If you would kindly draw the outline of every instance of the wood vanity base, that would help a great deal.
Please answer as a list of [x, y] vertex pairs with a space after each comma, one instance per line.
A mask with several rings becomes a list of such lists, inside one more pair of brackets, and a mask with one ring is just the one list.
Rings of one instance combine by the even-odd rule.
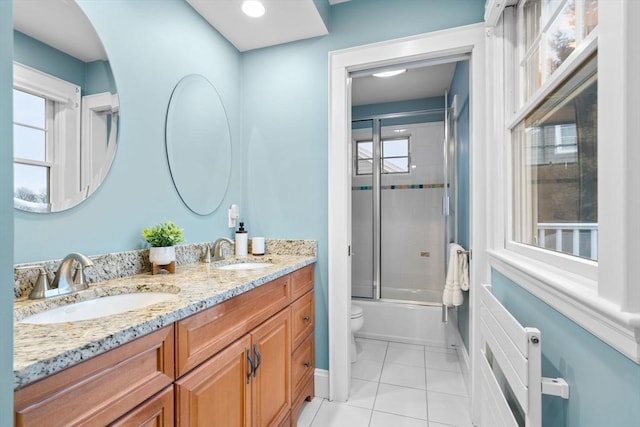
[[311, 264], [109, 351], [31, 384], [14, 392], [14, 423], [16, 427], [39, 426], [154, 426], [295, 427], [303, 402], [312, 400], [314, 389], [314, 265]]

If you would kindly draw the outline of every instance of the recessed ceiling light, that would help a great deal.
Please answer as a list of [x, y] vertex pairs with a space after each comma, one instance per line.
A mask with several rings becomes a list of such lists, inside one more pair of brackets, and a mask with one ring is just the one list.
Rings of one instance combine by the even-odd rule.
[[382, 78], [391, 77], [404, 73], [408, 70], [405, 69], [397, 69], [399, 70], [385, 71], [387, 72], [374, 73], [373, 76]]
[[245, 0], [242, 4], [242, 10], [247, 16], [255, 18], [262, 17], [265, 13], [265, 7], [260, 1], [256, 0]]
[[403, 129], [405, 128], [401, 129], [395, 129], [394, 132], [398, 133], [402, 133], [407, 131], [407, 129]]

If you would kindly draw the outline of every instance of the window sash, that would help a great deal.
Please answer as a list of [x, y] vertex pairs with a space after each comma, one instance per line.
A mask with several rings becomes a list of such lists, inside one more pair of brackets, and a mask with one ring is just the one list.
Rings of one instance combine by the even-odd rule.
[[[524, 94], [523, 57], [524, 53], [523, 16], [522, 6], [527, 2], [520, 2], [515, 16], [517, 20], [513, 23], [516, 35], [516, 40], [511, 71], [513, 78], [504, 80], [514, 82], [514, 103], [507, 117], [505, 140], [505, 156], [507, 167], [505, 171], [508, 182], [505, 195], [506, 218], [504, 232], [504, 248], [513, 252], [544, 263], [585, 279], [584, 284], [587, 288], [597, 289], [598, 269], [598, 262], [596, 261], [515, 241], [515, 225], [524, 220], [523, 215], [533, 215], [527, 201], [531, 201], [531, 197], [520, 197], [516, 208], [513, 187], [518, 184], [515, 180], [514, 150], [518, 149], [514, 141], [514, 132], [534, 110], [598, 49], [598, 26], [593, 29], [555, 71], [541, 85], [525, 102]], [[566, 0], [559, 3], [553, 14], [546, 22], [545, 28], [552, 24], [555, 18], [566, 4]]]
[[[569, 4], [569, 0], [558, 0], [552, 10], [546, 11], [542, 1], [538, 3], [533, 0], [523, 0], [517, 5], [518, 29], [518, 71], [519, 81], [517, 105], [522, 106], [530, 105], [529, 100], [535, 97], [536, 92], [546, 86], [546, 82], [559, 72], [569, 58], [577, 51], [581, 50], [584, 43], [594, 38], [591, 34], [597, 29], [597, 25], [589, 30], [586, 18], [586, 0], [574, 0], [574, 8], [575, 26], [573, 31], [574, 41], [573, 52], [554, 70], [549, 70], [549, 62], [550, 58], [547, 40], [548, 33], [558, 21], [560, 16]], [[540, 27], [540, 22], [536, 23], [535, 30], [538, 34], [531, 34], [526, 17], [526, 7], [531, 4], [539, 4], [541, 9], [539, 16], [544, 21]], [[532, 91], [527, 87], [531, 82], [528, 74], [531, 70], [529, 66], [535, 66], [538, 70], [538, 81]], [[532, 41], [527, 39], [533, 37]], [[548, 3], [553, 4], [554, 0]], [[551, 85], [555, 86], [557, 82]], [[539, 103], [539, 97], [536, 98]]]

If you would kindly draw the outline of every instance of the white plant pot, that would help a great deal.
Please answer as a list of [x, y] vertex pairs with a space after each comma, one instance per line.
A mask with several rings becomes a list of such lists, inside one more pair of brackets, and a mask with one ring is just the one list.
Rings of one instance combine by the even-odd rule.
[[151, 263], [155, 263], [157, 265], [167, 265], [176, 260], [175, 253], [175, 249], [174, 245], [169, 247], [151, 247], [149, 251], [149, 259]]

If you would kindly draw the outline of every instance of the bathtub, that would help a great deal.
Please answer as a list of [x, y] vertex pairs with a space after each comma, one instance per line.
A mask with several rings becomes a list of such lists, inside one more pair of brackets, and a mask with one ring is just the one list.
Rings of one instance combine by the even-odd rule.
[[442, 307], [437, 305], [417, 305], [384, 301], [371, 301], [360, 299], [352, 299], [353, 303], [363, 308], [364, 320], [364, 325], [355, 335], [359, 337], [442, 347], [455, 348], [459, 343], [459, 334], [456, 327], [455, 316], [450, 316], [448, 323], [442, 323]]

